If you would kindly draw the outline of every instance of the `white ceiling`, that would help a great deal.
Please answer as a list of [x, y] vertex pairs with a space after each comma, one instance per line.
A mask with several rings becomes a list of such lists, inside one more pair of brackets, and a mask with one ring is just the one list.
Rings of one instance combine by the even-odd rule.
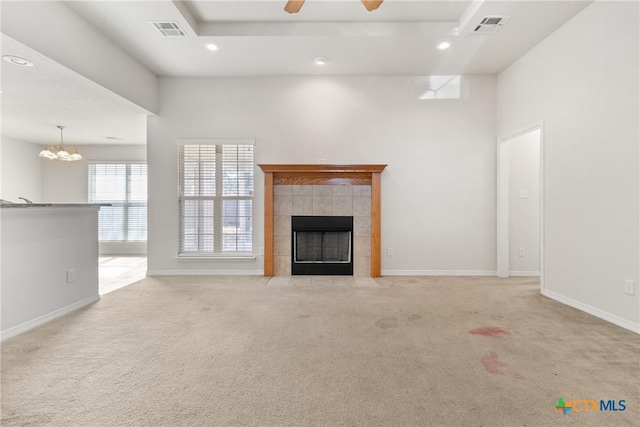
[[[307, 0], [299, 14], [290, 15], [283, 10], [286, 0], [128, 1], [101, 1], [85, 0], [64, 2], [68, 7], [96, 27], [158, 76], [391, 75], [440, 75], [497, 74], [588, 5], [589, 1], [421, 1], [385, 0], [379, 9], [368, 13], [358, 0]], [[38, 65], [26, 69], [2, 63], [2, 136], [43, 144], [55, 142], [59, 135], [56, 125], [66, 125], [65, 140], [75, 144], [144, 144], [146, 140], [146, 111], [24, 45], [3, 35], [2, 53], [35, 58]], [[505, 26], [496, 34], [470, 34], [468, 30], [485, 15], [507, 15], [509, 19]], [[177, 21], [189, 36], [182, 38], [163, 37], [149, 21]], [[311, 58], [322, 55], [330, 61], [323, 67], [314, 65]], [[436, 44], [444, 40], [452, 42], [451, 48], [445, 51], [435, 49]], [[204, 48], [206, 42], [214, 42], [220, 49], [213, 53]], [[107, 140], [105, 136], [116, 136], [122, 140]]]
[[[3, 61], [1, 70], [2, 88], [2, 135], [9, 138], [46, 145], [60, 143], [60, 132], [56, 125], [65, 126], [64, 141], [70, 144], [146, 144], [146, 111], [131, 102], [83, 77], [60, 64], [3, 34], [2, 39], [2, 53], [27, 58], [35, 64], [31, 67], [21, 67], [8, 64]], [[118, 139], [107, 139], [112, 136]]]
[[[235, 1], [208, 0], [204, 1], [142, 1], [138, 2], [74, 1], [67, 4], [136, 57], [158, 76], [228, 76], [283, 75], [378, 75], [497, 74], [586, 6], [589, 2], [569, 1], [425, 1], [387, 0], [375, 11], [367, 12], [359, 0], [307, 0], [299, 14], [289, 14], [284, 11], [285, 0]], [[473, 10], [479, 4], [469, 24], [477, 22], [485, 15], [510, 15], [510, 21], [496, 34], [471, 34], [465, 31], [456, 37], [456, 29], [467, 10]], [[163, 36], [150, 24], [150, 20], [175, 20], [189, 33], [186, 38], [168, 38]], [[329, 63], [321, 69], [313, 64], [312, 58], [320, 55], [329, 58]], [[436, 44], [445, 39], [452, 42], [452, 47], [445, 52], [435, 49]], [[204, 49], [205, 42], [214, 42], [220, 48], [216, 53]]]
[[471, 3], [471, 0], [445, 1], [386, 0], [383, 6], [372, 12], [367, 12], [358, 0], [307, 0], [299, 13], [295, 14], [290, 14], [282, 12], [287, 0], [233, 0], [205, 1], [192, 0], [183, 2], [189, 11], [198, 22], [355, 22], [431, 22], [456, 20]]

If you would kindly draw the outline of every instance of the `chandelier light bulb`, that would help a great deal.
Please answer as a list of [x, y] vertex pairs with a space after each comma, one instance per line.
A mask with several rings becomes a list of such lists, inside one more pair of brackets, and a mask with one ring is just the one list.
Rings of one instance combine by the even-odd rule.
[[40, 157], [42, 157], [50, 159], [55, 158], [56, 156], [54, 153], [47, 148], [48, 149], [43, 149], [39, 154]]

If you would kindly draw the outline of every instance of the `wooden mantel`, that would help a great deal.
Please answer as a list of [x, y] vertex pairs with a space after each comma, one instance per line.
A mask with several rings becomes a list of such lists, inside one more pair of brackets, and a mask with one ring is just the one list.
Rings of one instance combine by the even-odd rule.
[[258, 164], [265, 174], [264, 213], [264, 237], [265, 241], [264, 250], [264, 275], [270, 277], [274, 275], [274, 185], [371, 185], [371, 277], [377, 277], [381, 276], [381, 233], [380, 210], [381, 204], [380, 175], [387, 165], [340, 165], [318, 164]]

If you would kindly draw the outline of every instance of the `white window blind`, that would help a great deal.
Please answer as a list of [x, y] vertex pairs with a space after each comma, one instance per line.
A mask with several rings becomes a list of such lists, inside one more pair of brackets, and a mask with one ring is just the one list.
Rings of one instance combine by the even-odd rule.
[[239, 254], [252, 252], [252, 213], [254, 189], [254, 156], [253, 145], [179, 145], [179, 199], [181, 218], [179, 241], [179, 255]]
[[102, 206], [99, 212], [99, 241], [104, 242], [145, 242], [147, 238], [147, 165], [134, 163], [96, 163], [89, 165], [89, 202], [94, 203], [109, 203], [113, 206]]

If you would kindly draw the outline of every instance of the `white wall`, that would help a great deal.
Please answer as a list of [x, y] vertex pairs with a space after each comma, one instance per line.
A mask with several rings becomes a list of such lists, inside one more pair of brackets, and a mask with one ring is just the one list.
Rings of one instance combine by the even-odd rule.
[[[506, 142], [508, 151], [509, 167], [509, 263], [510, 275], [537, 275], [540, 271], [540, 228], [539, 224], [540, 208], [540, 130], [535, 130]], [[520, 197], [521, 189], [527, 192], [525, 199]], [[519, 248], [524, 249], [524, 256], [519, 254]]]
[[0, 142], [0, 199], [4, 199], [9, 201], [23, 203], [23, 201], [18, 199], [19, 196], [25, 197], [35, 202], [41, 201], [42, 197], [42, 189], [41, 158], [37, 156], [42, 149], [39, 145], [20, 141], [9, 139], [3, 137]]
[[55, 160], [42, 160], [42, 201], [49, 203], [88, 203], [88, 162], [93, 161], [146, 161], [146, 147], [141, 145], [79, 145], [78, 150], [83, 156], [83, 160], [74, 162], [63, 162]]
[[[31, 207], [27, 208], [2, 208], [1, 232], [2, 236], [1, 247], [1, 315], [2, 339], [13, 336], [98, 300], [98, 209], [93, 207], [70, 208], [60, 207]], [[69, 282], [67, 274], [68, 270], [73, 270], [74, 278]]]
[[[182, 138], [255, 138], [256, 163], [316, 163], [320, 157], [337, 164], [362, 163], [389, 163], [382, 177], [382, 218], [383, 274], [428, 274], [432, 273], [491, 274], [495, 273], [495, 157], [495, 77], [475, 76], [467, 79], [462, 99], [418, 100], [427, 89], [425, 78], [401, 77], [280, 77], [258, 78], [160, 78], [160, 116], [149, 118], [148, 157], [150, 186], [149, 201], [149, 273], [238, 272], [262, 273], [262, 257], [253, 261], [189, 261], [176, 259], [178, 227], [176, 140]], [[255, 253], [263, 244], [263, 174], [256, 168], [255, 226], [254, 241]], [[394, 247], [395, 256], [386, 257], [387, 247]]]
[[[640, 309], [638, 285], [640, 264], [639, 239], [639, 85], [639, 11], [637, 2], [595, 2], [498, 76], [498, 134], [508, 135], [544, 119], [544, 294], [633, 330], [640, 331]], [[636, 284], [636, 293], [633, 297], [624, 293], [624, 279], [633, 279]]]

